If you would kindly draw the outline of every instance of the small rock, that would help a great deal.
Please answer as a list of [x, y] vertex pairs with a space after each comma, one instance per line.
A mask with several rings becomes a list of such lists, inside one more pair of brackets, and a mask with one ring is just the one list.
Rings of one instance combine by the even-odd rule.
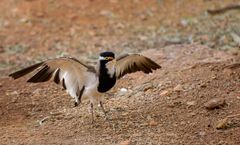
[[178, 84], [173, 90], [177, 92], [183, 91], [183, 86], [179, 84]]
[[219, 120], [216, 126], [216, 129], [226, 129], [228, 125], [228, 118], [224, 118], [224, 119]]
[[41, 91], [41, 89], [35, 89], [33, 92], [33, 94], [39, 94]]
[[143, 91], [146, 91], [150, 89], [153, 89], [153, 84], [149, 83], [147, 85], [146, 83], [143, 87]]
[[148, 83], [141, 85], [134, 88], [134, 90], [143, 91], [145, 92], [150, 89], [153, 89], [154, 87], [152, 83]]
[[185, 19], [182, 19], [180, 22], [180, 24], [184, 27], [186, 27], [188, 25], [189, 21]]
[[186, 125], [186, 122], [185, 121], [181, 121], [180, 124], [181, 125]]
[[62, 115], [64, 113], [62, 112], [50, 112], [51, 115], [54, 116]]
[[137, 37], [142, 41], [147, 41], [148, 37], [143, 35], [141, 35]]
[[20, 21], [22, 23], [28, 23], [30, 20], [27, 18], [21, 18]]
[[233, 32], [230, 34], [234, 42], [238, 44], [236, 45], [240, 45], [240, 36], [237, 34]]
[[200, 136], [205, 136], [206, 134], [206, 132], [202, 131], [200, 132], [199, 133]]
[[51, 118], [48, 116], [38, 121], [39, 123], [39, 125], [41, 125], [49, 119]]
[[38, 12], [36, 15], [36, 16], [41, 18], [44, 17], [44, 13], [42, 12]]
[[169, 90], [165, 90], [161, 92], [160, 95], [161, 96], [167, 96], [171, 93], [170, 92]]
[[135, 97], [139, 97], [144, 96], [144, 93], [142, 92], [136, 92], [138, 93], [134, 94]]
[[121, 142], [120, 141], [119, 145], [130, 145], [131, 143], [131, 141], [130, 140], [126, 140]]
[[181, 106], [182, 104], [182, 102], [180, 101], [173, 101], [175, 102], [170, 102], [172, 103], [168, 104], [168, 107], [172, 108]]
[[43, 132], [44, 135], [49, 135], [50, 132], [48, 131]]
[[121, 114], [123, 115], [121, 116], [126, 116], [130, 113], [126, 112]]
[[104, 16], [108, 18], [115, 18], [116, 16], [112, 11], [104, 10], [103, 9], [100, 13], [100, 15]]
[[122, 88], [121, 87], [120, 92], [125, 92], [123, 93], [127, 92], [127, 89], [126, 88]]
[[9, 93], [9, 95], [16, 95], [20, 94], [16, 91], [12, 91], [14, 92]]
[[188, 106], [192, 106], [196, 105], [196, 101], [188, 101], [190, 102], [186, 102], [186, 103]]
[[206, 88], [207, 86], [207, 85], [203, 83], [199, 85], [201, 88]]
[[121, 88], [118, 94], [118, 96], [120, 96], [124, 95], [129, 91], [125, 88]]
[[192, 112], [188, 114], [189, 117], [193, 117], [197, 115], [195, 112]]
[[154, 120], [150, 120], [148, 124], [151, 126], [155, 126], [159, 124]]
[[210, 110], [214, 109], [219, 108], [225, 104], [225, 99], [223, 98], [214, 98], [210, 100], [204, 104], [205, 107]]

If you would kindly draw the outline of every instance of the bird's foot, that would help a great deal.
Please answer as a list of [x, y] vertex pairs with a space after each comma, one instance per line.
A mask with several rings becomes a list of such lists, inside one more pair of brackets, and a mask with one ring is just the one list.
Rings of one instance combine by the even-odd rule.
[[105, 121], [109, 121], [109, 118], [105, 109], [104, 108], [103, 103], [100, 101], [99, 105], [102, 111]]
[[79, 105], [76, 101], [74, 104], [74, 107], [77, 107]]
[[74, 107], [76, 107], [82, 102], [80, 101], [75, 101], [74, 103]]

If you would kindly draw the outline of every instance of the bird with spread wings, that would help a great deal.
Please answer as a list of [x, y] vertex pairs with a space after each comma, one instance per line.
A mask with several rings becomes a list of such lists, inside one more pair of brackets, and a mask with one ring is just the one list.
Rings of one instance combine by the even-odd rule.
[[88, 97], [90, 101], [90, 111], [92, 118], [92, 122], [94, 122], [93, 107], [95, 105], [99, 105], [106, 117], [106, 112], [103, 106], [102, 99], [102, 94], [108, 91], [115, 85], [116, 81], [128, 73], [132, 73], [137, 71], [141, 71], [145, 73], [152, 73], [152, 71], [162, 67], [149, 58], [139, 54], [127, 54], [115, 59], [115, 53], [107, 51], [100, 54], [97, 64], [95, 67], [84, 63], [74, 58], [70, 57], [63, 57], [52, 59], [46, 60], [30, 66], [18, 71], [11, 73], [9, 76], [15, 79], [19, 78], [25, 75], [34, 71], [36, 72], [27, 82], [37, 83], [40, 82], [44, 82], [49, 80], [53, 80], [57, 84], [62, 85], [65, 90], [75, 99], [75, 107], [81, 102], [81, 97]]

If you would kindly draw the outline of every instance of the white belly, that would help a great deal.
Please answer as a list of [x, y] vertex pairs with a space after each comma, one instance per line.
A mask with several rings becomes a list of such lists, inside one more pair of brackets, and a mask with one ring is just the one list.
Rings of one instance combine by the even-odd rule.
[[89, 98], [90, 101], [95, 104], [99, 104], [99, 101], [101, 101], [101, 93], [99, 93], [97, 88], [98, 88], [99, 81], [98, 77], [94, 74], [93, 73], [89, 73], [86, 77], [87, 77], [86, 80], [85, 85], [85, 89], [83, 93], [83, 96], [81, 97], [85, 98]]

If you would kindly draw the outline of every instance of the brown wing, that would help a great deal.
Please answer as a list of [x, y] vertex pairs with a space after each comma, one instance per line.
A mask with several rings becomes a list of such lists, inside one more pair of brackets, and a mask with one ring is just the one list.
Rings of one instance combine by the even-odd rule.
[[26, 82], [31, 82], [35, 83], [40, 82], [44, 82], [49, 80], [52, 78], [55, 83], [60, 84], [66, 89], [68, 90], [72, 97], [76, 95], [70, 93], [75, 91], [75, 92], [79, 93], [78, 90], [80, 91], [81, 89], [84, 85], [86, 76], [89, 71], [93, 72], [94, 68], [91, 66], [86, 65], [83, 63], [74, 58], [66, 57], [61, 57], [63, 58], [59, 58], [47, 60], [33, 65], [23, 69], [15, 72], [9, 75], [11, 77], [15, 79], [16, 79], [25, 75], [35, 70], [39, 70]]
[[161, 68], [161, 66], [157, 64], [157, 63], [150, 59], [146, 57], [139, 54], [130, 54], [132, 55], [127, 54], [123, 56], [122, 56], [117, 59], [116, 68], [116, 76], [117, 78], [121, 78], [123, 76], [128, 73], [132, 73], [138, 71], [143, 71], [145, 73], [151, 73], [153, 69], [154, 70]]

